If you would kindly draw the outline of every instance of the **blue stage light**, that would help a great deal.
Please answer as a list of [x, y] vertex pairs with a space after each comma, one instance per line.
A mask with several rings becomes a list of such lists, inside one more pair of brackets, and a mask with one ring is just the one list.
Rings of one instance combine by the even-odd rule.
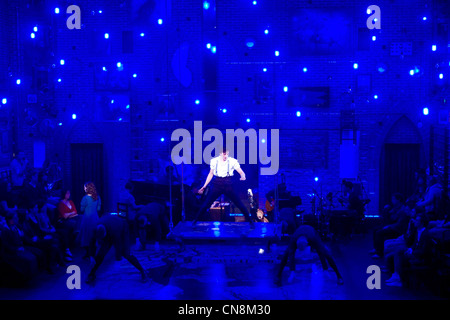
[[55, 14], [59, 14], [60, 13], [60, 9], [59, 8], [55, 8], [54, 10]]
[[216, 52], [216, 46], [212, 46], [211, 51], [211, 52], [215, 54]]
[[279, 54], [279, 51], [275, 51], [275, 56], [279, 56], [280, 52]]
[[33, 40], [35, 37], [35, 33], [31, 33], [30, 36]]
[[372, 41], [376, 41], [377, 37], [376, 39], [376, 36], [372, 36]]
[[264, 139], [261, 140], [262, 143], [266, 143], [266, 140]]
[[443, 79], [444, 75], [442, 73], [440, 74], [439, 75], [439, 79]]
[[423, 113], [424, 115], [428, 115], [429, 114], [429, 110], [426, 106], [424, 109], [423, 107]]
[[207, 43], [206, 45], [207, 49], [211, 49], [211, 43]]
[[143, 37], [146, 35], [144, 33], [140, 33], [140, 36]]
[[353, 66], [354, 69], [358, 69], [359, 66], [358, 63], [354, 63]]
[[412, 68], [409, 72], [409, 73], [412, 77], [415, 73], [415, 72]]
[[266, 35], [269, 34], [269, 30], [267, 29], [265, 29], [264, 32]]
[[7, 98], [2, 98], [2, 103], [4, 106], [7, 102]]
[[126, 109], [129, 109], [130, 107], [130, 105], [128, 105], [127, 104]]
[[122, 121], [122, 118], [119, 118], [118, 121]]
[[21, 83], [21, 79], [17, 79], [16, 82], [17, 85], [20, 85]]
[[316, 177], [313, 179], [317, 182], [319, 179], [320, 178]]
[[136, 78], [137, 76], [137, 74], [135, 72], [133, 75], [133, 78]]
[[249, 123], [251, 121], [250, 118], [247, 118], [246, 121], [247, 122]]
[[160, 140], [162, 142], [166, 141], [165, 140], [163, 136]]
[[98, 13], [101, 14], [102, 14], [102, 10], [99, 10]]
[[60, 60], [60, 65], [64, 65], [65, 64], [65, 60], [63, 59]]
[[226, 113], [227, 111], [227, 109], [225, 108], [221, 110], [223, 111], [221, 112]]
[[107, 33], [105, 33], [104, 36], [105, 39], [109, 39], [109, 34]]
[[61, 122], [57, 124], [60, 126], [62, 126], [62, 122]]
[[432, 45], [432, 51], [436, 51], [437, 50], [437, 46], [436, 45]]
[[76, 114], [72, 114], [72, 118], [74, 121], [77, 117], [77, 115]]
[[283, 88], [284, 92], [288, 92], [288, 87], [286, 86]]
[[374, 95], [374, 99], [378, 99], [378, 95]]
[[296, 114], [297, 117], [301, 117], [301, 112], [299, 111], [297, 111]]
[[104, 65], [102, 68], [103, 71], [107, 71], [106, 67]]
[[62, 81], [61, 77], [60, 79], [59, 77], [57, 81], [60, 83]]
[[198, 104], [196, 105], [200, 104], [200, 100], [196, 99], [198, 100], [195, 100], [195, 104]]
[[425, 15], [422, 19], [424, 20], [422, 21], [426, 21], [427, 19], [427, 17]]
[[115, 104], [113, 103], [115, 102], [113, 98], [110, 102], [111, 104]]
[[303, 69], [304, 74], [305, 73], [309, 70], [305, 67]]
[[158, 19], [158, 24], [161, 25], [163, 24], [163, 20], [162, 19]]
[[121, 68], [122, 67], [122, 63], [121, 62], [117, 62], [116, 66], [118, 67], [116, 68]]
[[263, 72], [267, 72], [267, 68], [263, 68]]
[[257, 5], [257, 1], [253, 1], [253, 5]]
[[33, 29], [34, 32], [38, 32], [38, 28], [36, 25]]
[[208, 1], [204, 1], [203, 4], [203, 8], [206, 10], [208, 10], [210, 6], [209, 2]]
[[247, 40], [246, 45], [247, 47], [252, 48], [254, 45], [255, 44], [253, 40]]

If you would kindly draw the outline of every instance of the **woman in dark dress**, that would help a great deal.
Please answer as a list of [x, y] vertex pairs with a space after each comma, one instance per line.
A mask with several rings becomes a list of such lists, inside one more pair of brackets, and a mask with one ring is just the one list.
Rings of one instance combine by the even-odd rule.
[[96, 244], [95, 231], [99, 221], [98, 211], [100, 211], [101, 206], [101, 202], [100, 198], [97, 193], [94, 183], [89, 182], [84, 185], [84, 189], [86, 194], [82, 199], [80, 209], [80, 211], [83, 215], [80, 228], [80, 246], [86, 249], [86, 254], [84, 258], [94, 257], [96, 253]]

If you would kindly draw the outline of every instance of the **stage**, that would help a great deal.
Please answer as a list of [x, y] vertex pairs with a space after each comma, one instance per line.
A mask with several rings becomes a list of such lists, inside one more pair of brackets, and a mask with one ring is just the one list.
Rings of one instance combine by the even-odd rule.
[[225, 240], [229, 241], [238, 240], [240, 241], [245, 240], [253, 242], [275, 240], [280, 239], [281, 235], [281, 225], [273, 223], [255, 223], [255, 228], [251, 228], [248, 222], [228, 222], [210, 221], [204, 222], [200, 221], [194, 226], [192, 226], [192, 221], [182, 221], [177, 224], [168, 235], [167, 238], [182, 241], [184, 242], [192, 240], [209, 240], [214, 241]]

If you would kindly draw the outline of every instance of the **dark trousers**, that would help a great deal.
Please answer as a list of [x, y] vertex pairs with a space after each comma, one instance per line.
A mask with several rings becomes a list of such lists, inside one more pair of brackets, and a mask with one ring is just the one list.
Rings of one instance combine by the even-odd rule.
[[242, 202], [237, 193], [233, 190], [232, 179], [231, 177], [220, 178], [216, 176], [212, 182], [212, 185], [207, 196], [205, 200], [198, 211], [194, 219], [196, 222], [200, 218], [219, 196], [224, 195], [232, 201], [244, 215], [247, 221], [252, 221], [249, 212]]
[[392, 229], [385, 229], [381, 228], [376, 230], [375, 229], [373, 236], [374, 248], [376, 252], [376, 254], [380, 256], [381, 258], [384, 254], [384, 243], [385, 241], [390, 239], [394, 239], [400, 236], [402, 234], [400, 234], [396, 231]]
[[75, 234], [79, 229], [80, 220], [80, 216], [77, 216], [72, 218], [59, 220], [56, 225], [56, 230], [60, 238], [62, 248], [65, 250], [66, 249], [72, 247], [75, 238]]
[[[91, 271], [90, 270], [90, 275], [95, 275], [95, 274], [97, 270], [103, 262], [106, 255], [111, 248], [112, 247], [112, 243], [107, 242], [109, 243], [102, 244], [96, 256], [95, 257], [95, 264]], [[125, 250], [128, 251], [122, 256], [128, 261], [142, 273], [144, 270], [143, 268], [135, 256], [130, 253], [129, 250]]]
[[137, 219], [138, 227], [138, 232], [140, 243], [145, 246], [147, 239], [147, 232], [149, 227], [152, 232], [153, 230], [154, 235], [153, 239], [156, 241], [161, 241], [163, 237], [163, 233], [165, 235], [170, 232], [169, 225], [169, 221], [167, 217], [164, 212], [153, 212], [155, 213], [150, 213], [139, 215]]

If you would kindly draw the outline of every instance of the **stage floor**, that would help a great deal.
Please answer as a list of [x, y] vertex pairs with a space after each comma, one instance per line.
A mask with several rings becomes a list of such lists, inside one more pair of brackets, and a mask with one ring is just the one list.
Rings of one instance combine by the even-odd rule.
[[253, 230], [247, 222], [204, 222], [200, 221], [193, 227], [191, 221], [185, 221], [183, 222], [179, 222], [168, 235], [168, 239], [177, 239], [185, 241], [190, 240], [240, 240], [244, 239], [253, 240], [279, 239], [281, 236], [281, 225], [273, 223], [255, 223]]
[[382, 273], [381, 290], [369, 290], [366, 285], [368, 266], [380, 264], [381, 260], [373, 260], [368, 253], [372, 246], [372, 233], [367, 233], [348, 240], [336, 242], [326, 242], [343, 276], [345, 283], [341, 286], [336, 284], [336, 277], [333, 271], [323, 271], [316, 253], [304, 256], [296, 254], [297, 266], [294, 279], [288, 282], [289, 268], [284, 269], [282, 287], [276, 286], [273, 281], [280, 261], [279, 256], [286, 250], [286, 241], [280, 241], [273, 244], [269, 253], [264, 245], [244, 241], [240, 243], [229, 241], [224, 242], [203, 240], [196, 244], [187, 244], [182, 250], [174, 240], [165, 240], [157, 251], [153, 245], [148, 245], [147, 250], [139, 251], [137, 246], [133, 247], [133, 253], [138, 259], [152, 280], [146, 283], [140, 283], [138, 271], [126, 260], [116, 261], [113, 249], [109, 252], [103, 264], [98, 271], [96, 283], [88, 285], [84, 282], [93, 265], [82, 258], [83, 250], [75, 251], [73, 264], [80, 266], [82, 282], [80, 290], [67, 290], [66, 282], [69, 276], [62, 267], [53, 275], [42, 273], [25, 288], [0, 288], [0, 299], [72, 299], [93, 300], [97, 299], [200, 300], [296, 300], [300, 299], [309, 300], [322, 299], [326, 300], [431, 299], [439, 299], [424, 288], [418, 290], [386, 286], [385, 281], [390, 275]]

